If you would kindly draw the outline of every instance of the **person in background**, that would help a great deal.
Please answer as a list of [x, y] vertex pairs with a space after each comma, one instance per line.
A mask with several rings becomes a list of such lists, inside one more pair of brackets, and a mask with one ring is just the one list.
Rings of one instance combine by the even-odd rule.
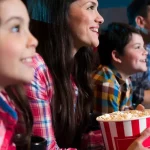
[[139, 31], [133, 27], [123, 23], [115, 23], [115, 22], [108, 25], [107, 29], [101, 31], [100, 38], [99, 36], [100, 44], [98, 47], [98, 51], [100, 60], [100, 64], [93, 74], [94, 94], [94, 111], [100, 114], [111, 113], [111, 112], [124, 110], [132, 107], [132, 85], [130, 80], [130, 76], [135, 73], [145, 71], [147, 70], [146, 61], [148, 52], [145, 50], [144, 43], [143, 39]]
[[150, 104], [150, 0], [133, 0], [129, 6], [127, 8], [127, 13], [129, 24], [139, 29], [140, 30], [145, 43], [145, 47], [148, 52], [147, 63], [147, 68], [148, 68], [146, 72], [137, 73], [131, 76], [133, 78], [131, 78], [133, 86], [133, 103], [136, 105], [143, 103], [147, 109], [148, 107], [149, 109], [150, 105], [146, 105], [149, 104]]
[[[29, 22], [29, 17], [26, 9], [23, 3], [19, 0], [0, 0], [0, 150], [15, 150], [16, 148], [14, 143], [14, 139], [16, 132], [15, 130], [17, 125], [18, 118], [17, 111], [20, 111], [22, 114], [25, 126], [26, 131], [24, 134], [24, 140], [26, 139], [28, 143], [28, 150], [30, 143], [30, 138], [32, 131], [33, 120], [32, 115], [28, 101], [26, 98], [21, 85], [25, 82], [30, 82], [33, 78], [34, 73], [32, 66], [32, 59], [35, 55], [35, 49], [37, 45], [37, 40], [33, 37], [28, 28]], [[20, 140], [20, 144], [24, 142]]]

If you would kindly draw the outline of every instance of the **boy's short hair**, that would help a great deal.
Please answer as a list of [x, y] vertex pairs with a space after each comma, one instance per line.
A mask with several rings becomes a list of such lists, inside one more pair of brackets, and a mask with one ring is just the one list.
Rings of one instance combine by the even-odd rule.
[[124, 49], [127, 44], [128, 44], [131, 39], [133, 33], [141, 35], [139, 30], [138, 30], [132, 26], [129, 25], [124, 23], [120, 23], [112, 22], [114, 23], [109, 24], [107, 28], [107, 29], [102, 30], [100, 34], [99, 39], [100, 43], [98, 47], [98, 51], [100, 60], [100, 64], [105, 65], [111, 65], [112, 61], [112, 51], [115, 50], [117, 51], [119, 55], [123, 55], [124, 53]]
[[135, 18], [138, 16], [141, 16], [145, 18], [147, 17], [148, 10], [148, 6], [150, 6], [150, 0], [133, 0], [129, 6], [127, 8], [127, 13], [128, 21], [130, 25], [136, 26]]

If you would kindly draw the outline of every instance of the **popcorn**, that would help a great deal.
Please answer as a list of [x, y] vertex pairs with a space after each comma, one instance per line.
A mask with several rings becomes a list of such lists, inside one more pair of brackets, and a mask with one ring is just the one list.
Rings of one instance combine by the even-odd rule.
[[130, 110], [126, 111], [117, 111], [109, 114], [105, 114], [96, 118], [97, 121], [115, 121], [128, 120], [137, 119], [141, 117], [149, 116], [150, 115], [150, 111], [146, 110], [142, 111], [136, 110]]
[[[137, 139], [140, 135], [146, 128], [150, 128], [150, 109], [145, 109], [144, 111], [134, 110], [122, 111], [112, 112], [114, 113], [105, 114], [96, 118], [96, 119], [98, 122], [102, 133], [105, 146], [106, 150], [127, 150], [129, 146], [133, 141]], [[144, 147], [150, 147], [150, 137], [147, 137], [149, 138], [145, 139], [143, 143], [142, 143]]]

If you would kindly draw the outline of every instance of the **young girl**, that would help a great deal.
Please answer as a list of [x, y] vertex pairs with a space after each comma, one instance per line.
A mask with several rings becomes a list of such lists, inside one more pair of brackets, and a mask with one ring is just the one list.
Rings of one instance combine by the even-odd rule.
[[142, 37], [138, 30], [126, 24], [120, 23], [110, 23], [107, 29], [102, 32], [100, 38], [100, 44], [98, 48], [99, 55], [100, 59], [100, 64], [96, 71], [95, 71], [93, 75], [94, 83], [94, 92], [95, 102], [94, 106], [94, 110], [100, 114], [109, 113], [116, 111], [123, 110], [129, 107], [132, 107], [132, 87], [131, 82], [129, 77], [133, 74], [139, 72], [143, 72], [147, 70], [146, 61], [148, 52], [145, 50], [143, 38]]
[[16, 124], [18, 119], [16, 111], [20, 111], [24, 119], [26, 130], [24, 137], [24, 141], [27, 137], [29, 144], [29, 138], [31, 134], [32, 128], [32, 114], [29, 108], [28, 102], [25, 98], [22, 90], [19, 85], [24, 82], [30, 82], [33, 77], [32, 58], [35, 54], [35, 49], [37, 45], [37, 41], [31, 34], [28, 28], [29, 23], [29, 19], [26, 8], [20, 0], [0, 0], [0, 150], [15, 150], [15, 144], [13, 144], [13, 137], [15, 134], [15, 130]]

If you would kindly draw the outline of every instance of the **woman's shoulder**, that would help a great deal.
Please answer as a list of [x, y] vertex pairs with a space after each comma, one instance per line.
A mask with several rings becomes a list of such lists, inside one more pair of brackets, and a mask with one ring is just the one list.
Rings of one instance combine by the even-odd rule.
[[44, 76], [42, 75], [47, 76], [47, 73], [50, 77], [51, 76], [50, 73], [49, 69], [44, 60], [42, 57], [43, 56], [39, 56], [41, 55], [37, 53], [36, 54], [33, 58], [33, 67], [35, 71], [35, 75], [37, 75], [37, 74], [41, 76], [41, 75]]
[[42, 87], [41, 91], [43, 89], [47, 90], [52, 88], [53, 83], [52, 76], [48, 67], [44, 61], [44, 60], [37, 52], [35, 56], [33, 59], [34, 76], [34, 77], [31, 83], [32, 84], [26, 84], [31, 86], [32, 85], [35, 89], [36, 87], [36, 90], [40, 88], [41, 87]]
[[25, 89], [28, 97], [33, 100], [38, 100], [36, 99], [42, 100], [40, 99], [44, 100], [48, 100], [52, 97], [53, 91], [53, 81], [52, 76], [50, 72], [48, 67], [44, 61], [44, 60], [37, 52], [33, 59], [34, 76], [33, 80], [30, 83], [26, 84], [25, 85]]
[[43, 67], [43, 65], [46, 66], [46, 62], [45, 64], [44, 60], [40, 54], [36, 53], [37, 54], [33, 57], [32, 62], [33, 60], [33, 67], [36, 68], [42, 65]]

